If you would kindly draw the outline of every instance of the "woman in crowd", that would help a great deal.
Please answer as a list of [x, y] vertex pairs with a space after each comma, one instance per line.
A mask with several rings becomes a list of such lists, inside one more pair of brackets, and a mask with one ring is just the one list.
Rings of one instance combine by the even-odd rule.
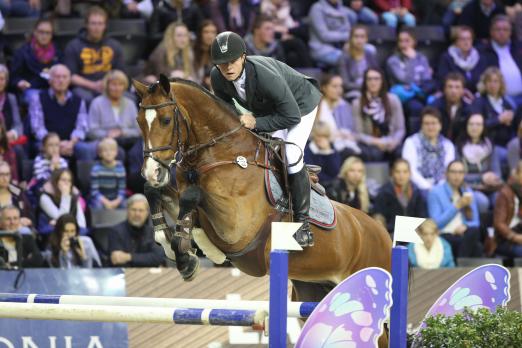
[[437, 80], [444, 81], [448, 73], [453, 72], [459, 72], [465, 77], [466, 97], [473, 100], [473, 93], [475, 93], [481, 75], [485, 68], [484, 61], [481, 57], [477, 49], [473, 47], [474, 34], [472, 28], [465, 26], [461, 26], [457, 28], [454, 44], [449, 46], [447, 52], [443, 53], [440, 59], [437, 71]]
[[476, 98], [471, 107], [471, 113], [479, 113], [483, 115], [485, 119], [485, 125], [489, 133], [494, 144], [499, 147], [500, 160], [504, 161], [507, 155], [506, 148], [507, 144], [516, 134], [516, 126], [514, 123], [514, 105], [506, 95], [506, 85], [501, 71], [496, 67], [490, 67], [485, 70], [480, 79], [478, 89], [480, 93], [480, 97]]
[[440, 182], [445, 179], [445, 171], [448, 164], [455, 159], [455, 148], [451, 141], [441, 135], [442, 123], [440, 112], [436, 109], [431, 107], [427, 107], [422, 110], [420, 119], [421, 127], [420, 131], [405, 139], [402, 151], [402, 157], [408, 161], [411, 167], [412, 181], [422, 190], [427, 191]]
[[215, 24], [212, 20], [203, 20], [200, 27], [195, 39], [194, 46], [194, 70], [197, 77], [197, 81], [202, 83], [206, 73], [210, 71], [212, 67], [210, 53], [210, 49], [211, 45], [217, 34], [217, 28]]
[[4, 161], [0, 161], [0, 208], [12, 205], [18, 208], [21, 213], [20, 221], [22, 226], [28, 227], [33, 225], [33, 209], [23, 189], [15, 184], [12, 180], [12, 174], [10, 165]]
[[73, 184], [73, 177], [70, 169], [61, 169], [53, 172], [50, 181], [44, 184], [42, 193], [39, 202], [39, 211], [40, 209], [38, 232], [41, 234], [50, 234], [53, 230], [59, 217], [68, 213], [76, 217], [80, 230], [80, 234], [84, 235], [87, 233], [85, 216], [82, 208], [81, 199], [79, 192]]
[[417, 267], [425, 269], [450, 268], [454, 268], [455, 264], [452, 251], [451, 246], [445, 239], [440, 237], [440, 233], [436, 224], [432, 219], [427, 219], [419, 228], [419, 235], [423, 241], [423, 244], [419, 243], [409, 243], [408, 248], [408, 256], [410, 263], [413, 267]]
[[218, 0], [219, 4], [219, 8], [224, 20], [225, 26], [228, 31], [232, 31], [243, 37], [249, 32], [251, 31], [256, 14], [254, 6], [252, 6], [250, 1], [238, 0]]
[[382, 221], [390, 233], [394, 233], [395, 216], [399, 215], [403, 216], [420, 217], [427, 217], [427, 212], [426, 201], [417, 186], [411, 180], [411, 173], [410, 166], [407, 160], [400, 158], [394, 161], [391, 167], [391, 180], [380, 188], [379, 192], [375, 199], [374, 213], [376, 218], [380, 221]]
[[350, 104], [342, 98], [343, 91], [342, 84], [342, 79], [340, 75], [324, 74], [321, 79], [320, 86], [323, 97], [320, 102], [317, 116], [317, 120], [323, 122], [328, 125], [331, 133], [331, 139], [336, 150], [340, 153], [342, 158], [346, 158], [353, 154], [359, 154], [360, 150], [356, 143], [353, 133], [354, 127]]
[[416, 38], [411, 30], [402, 28], [399, 32], [398, 39], [398, 51], [388, 59], [386, 63], [387, 72], [391, 86], [392, 86], [390, 91], [398, 96], [405, 107], [405, 111], [408, 121], [409, 133], [416, 132], [419, 127], [418, 118], [423, 107], [425, 99], [436, 89], [436, 84], [432, 79], [432, 70], [425, 55], [416, 50]]
[[154, 50], [149, 57], [145, 70], [145, 82], [150, 83], [157, 81], [161, 73], [169, 77], [180, 77], [195, 80], [195, 73], [193, 65], [194, 55], [190, 41], [189, 32], [186, 25], [180, 22], [173, 22], [167, 28], [164, 33], [163, 39]]
[[350, 101], [361, 96], [361, 88], [364, 82], [364, 74], [367, 69], [372, 68], [378, 68], [375, 52], [375, 47], [368, 45], [368, 31], [365, 26], [357, 25], [351, 29], [349, 40], [345, 46], [338, 67], [339, 73], [342, 78], [345, 91], [345, 97]]
[[457, 153], [457, 157], [463, 161], [467, 169], [467, 173], [464, 179], [467, 184], [475, 191], [475, 195], [480, 212], [488, 212], [490, 203], [494, 201], [494, 193], [502, 186], [500, 162], [496, 153], [493, 143], [486, 135], [485, 123], [483, 115], [479, 114], [472, 114], [468, 119], [466, 123], [466, 131], [461, 133], [461, 137], [457, 141], [456, 147]]
[[11, 86], [18, 91], [23, 93], [24, 101], [28, 102], [32, 95], [39, 93], [39, 90], [48, 88], [48, 71], [50, 67], [60, 62], [60, 54], [53, 41], [53, 22], [49, 19], [39, 19], [34, 25], [31, 39], [16, 51], [11, 62]]
[[94, 266], [101, 267], [101, 263], [99, 255], [90, 237], [79, 235], [80, 228], [74, 215], [68, 214], [64, 214], [58, 218], [53, 231], [50, 236], [50, 257], [48, 262], [51, 267], [64, 269], [77, 268], [91, 268]]
[[89, 129], [87, 133], [87, 139], [90, 140], [89, 145], [89, 156], [88, 160], [94, 160], [96, 157], [98, 142], [105, 137], [109, 137], [115, 139], [120, 147], [119, 154], [120, 159], [124, 158], [124, 151], [128, 151], [134, 144], [141, 135], [136, 119], [138, 111], [134, 102], [124, 94], [128, 87], [129, 83], [127, 76], [122, 71], [116, 70], [108, 72], [103, 81], [104, 85], [104, 93], [93, 100], [89, 109]]
[[399, 149], [405, 133], [404, 115], [400, 101], [395, 95], [388, 93], [388, 89], [385, 81], [384, 75], [380, 70], [373, 68], [369, 68], [364, 74], [364, 79], [361, 91], [361, 97], [354, 100], [352, 107], [352, 113], [354, 118], [355, 128], [355, 135], [361, 149], [361, 155], [365, 161], [377, 161], [382, 160], [386, 157], [394, 157]]
[[341, 163], [341, 159], [339, 154], [332, 145], [331, 140], [331, 133], [329, 125], [323, 122], [319, 121], [314, 126], [311, 133], [311, 140], [304, 149], [304, 159], [305, 163], [317, 165], [321, 166], [322, 170], [318, 175], [320, 183], [324, 186], [328, 186], [331, 181], [335, 179], [339, 172]]
[[367, 213], [370, 211], [370, 198], [367, 185], [366, 184], [366, 175], [364, 163], [360, 158], [351, 156], [345, 160], [340, 170], [338, 178], [335, 179], [327, 190], [327, 196], [338, 202], [346, 204], [350, 206], [361, 210]]

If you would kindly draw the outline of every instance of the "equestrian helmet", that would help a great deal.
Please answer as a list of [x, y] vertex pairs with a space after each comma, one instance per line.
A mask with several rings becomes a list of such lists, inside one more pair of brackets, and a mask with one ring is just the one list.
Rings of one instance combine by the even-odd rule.
[[237, 34], [233, 32], [227, 31], [221, 33], [217, 35], [212, 44], [211, 49], [211, 58], [214, 65], [222, 64], [231, 62], [239, 58], [242, 54], [246, 53], [246, 45], [243, 39]]

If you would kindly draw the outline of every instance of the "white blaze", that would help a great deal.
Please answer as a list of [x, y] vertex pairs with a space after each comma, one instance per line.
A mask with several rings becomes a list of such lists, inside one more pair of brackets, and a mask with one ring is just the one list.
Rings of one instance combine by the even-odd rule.
[[[149, 159], [151, 158], [146, 158], [145, 162], [145, 166], [144, 173], [147, 181], [152, 182], [156, 182], [157, 173], [157, 169], [159, 172], [159, 164], [155, 161]], [[148, 148], [153, 148], [150, 140], [150, 133], [153, 122], [157, 115], [156, 110], [152, 109], [146, 109], [145, 112], [145, 116], [148, 126], [149, 135], [148, 144]]]

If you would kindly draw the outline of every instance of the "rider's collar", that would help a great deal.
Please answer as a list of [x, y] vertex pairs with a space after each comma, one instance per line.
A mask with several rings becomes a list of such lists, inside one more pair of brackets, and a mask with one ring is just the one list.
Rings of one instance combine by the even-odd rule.
[[244, 89], [246, 77], [246, 73], [245, 64], [243, 64], [243, 67], [242, 72], [238, 77], [236, 80], [232, 81], [235, 86], [238, 87], [242, 85]]

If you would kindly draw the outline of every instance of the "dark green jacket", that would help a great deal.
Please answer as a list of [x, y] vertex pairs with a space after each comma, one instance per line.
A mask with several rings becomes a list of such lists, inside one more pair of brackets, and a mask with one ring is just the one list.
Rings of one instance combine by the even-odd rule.
[[287, 65], [272, 58], [260, 56], [248, 56], [245, 64], [246, 74], [246, 101], [240, 98], [232, 82], [226, 80], [215, 66], [211, 72], [211, 82], [215, 95], [233, 106], [233, 98], [242, 106], [253, 113], [256, 118], [256, 130], [263, 132], [270, 132], [289, 128], [299, 123], [301, 117], [311, 112], [319, 103], [321, 96], [318, 87], [317, 81], [294, 70]]

